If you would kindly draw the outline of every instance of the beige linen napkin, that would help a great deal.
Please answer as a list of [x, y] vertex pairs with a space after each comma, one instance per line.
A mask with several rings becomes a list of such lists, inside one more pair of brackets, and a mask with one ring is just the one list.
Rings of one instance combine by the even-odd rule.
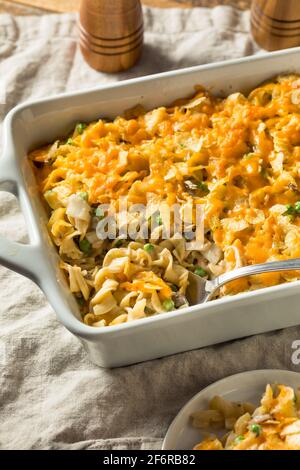
[[[203, 349], [124, 368], [109, 370], [101, 369], [90, 363], [79, 342], [57, 322], [54, 312], [39, 289], [30, 281], [0, 266], [0, 449], [158, 449], [169, 424], [184, 403], [206, 385], [225, 376], [245, 370], [261, 368], [291, 368], [292, 342], [300, 337], [300, 328], [293, 328]], [[0, 16], [0, 121], [14, 105], [25, 100], [92, 86], [136, 76], [187, 66], [243, 56], [259, 52], [249, 36], [249, 12], [242, 13], [228, 7], [218, 7], [214, 9], [164, 10], [145, 8], [145, 46], [142, 61], [131, 70], [119, 75], [104, 75], [91, 70], [84, 62], [77, 47], [75, 19], [73, 15], [50, 15], [39, 17], [13, 17], [6, 15]], [[0, 193], [0, 232], [18, 241], [26, 241], [26, 229], [16, 201], [10, 194]]]

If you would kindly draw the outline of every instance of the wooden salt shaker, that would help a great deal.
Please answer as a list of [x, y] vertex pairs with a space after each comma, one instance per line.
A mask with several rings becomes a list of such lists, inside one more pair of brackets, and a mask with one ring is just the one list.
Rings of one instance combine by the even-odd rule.
[[99, 71], [110, 73], [114, 73], [126, 70], [134, 65], [140, 57], [143, 45], [143, 18], [140, 0], [81, 0], [79, 19], [80, 43], [80, 47], [83, 55], [88, 64], [93, 68]]
[[268, 50], [275, 50], [293, 47], [300, 45], [300, 0], [253, 0], [251, 11], [251, 26], [253, 37], [260, 46]]

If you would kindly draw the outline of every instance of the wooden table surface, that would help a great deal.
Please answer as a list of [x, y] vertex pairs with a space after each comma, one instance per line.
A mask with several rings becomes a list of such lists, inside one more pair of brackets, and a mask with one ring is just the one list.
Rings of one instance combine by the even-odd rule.
[[[47, 12], [60, 12], [77, 11], [80, 0], [0, 0], [0, 13], [9, 13], [19, 15], [41, 14]], [[235, 6], [241, 9], [249, 9], [252, 0], [142, 0], [142, 3], [149, 6], [162, 7], [194, 7], [199, 6], [212, 7], [218, 5], [228, 5]]]

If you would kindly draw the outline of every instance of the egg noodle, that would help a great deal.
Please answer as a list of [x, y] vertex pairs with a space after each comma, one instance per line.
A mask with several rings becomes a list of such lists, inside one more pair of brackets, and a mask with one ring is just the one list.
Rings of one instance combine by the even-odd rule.
[[[31, 152], [30, 156], [41, 192], [49, 211], [48, 230], [61, 258], [61, 266], [80, 307], [84, 322], [90, 326], [105, 327], [181, 308], [188, 305], [185, 295], [188, 283], [188, 272], [192, 271], [205, 279], [210, 279], [232, 269], [257, 263], [300, 257], [300, 77], [293, 75], [279, 77], [255, 89], [247, 96], [237, 92], [221, 100], [199, 86], [193, 98], [179, 100], [169, 108], [162, 107], [146, 112], [140, 105], [111, 121], [103, 119], [87, 125], [79, 122], [71, 136]], [[299, 279], [299, 272], [263, 274], [235, 281], [222, 288], [220, 295], [228, 295]], [[140, 233], [143, 227], [149, 229], [146, 235], [132, 236], [122, 234], [122, 212], [119, 207], [124, 199], [127, 205], [127, 217]], [[186, 227], [180, 233], [174, 228], [175, 206], [188, 214]], [[101, 237], [107, 221], [114, 221], [119, 231], [114, 237]], [[199, 205], [203, 209], [203, 236], [194, 236], [197, 230], [196, 209]], [[145, 207], [142, 223], [138, 216], [136, 205]]]

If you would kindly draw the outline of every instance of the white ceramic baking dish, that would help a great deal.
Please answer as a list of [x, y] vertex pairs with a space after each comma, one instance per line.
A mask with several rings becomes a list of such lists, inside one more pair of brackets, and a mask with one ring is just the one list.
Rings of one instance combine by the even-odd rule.
[[246, 293], [173, 312], [167, 313], [121, 325], [100, 329], [87, 326], [80, 321], [77, 305], [69, 291], [65, 279], [58, 266], [58, 256], [46, 231], [46, 215], [39, 198], [33, 174], [27, 159], [27, 154], [30, 149], [68, 133], [77, 121], [90, 121], [101, 117], [112, 117], [139, 103], [150, 109], [157, 106], [171, 103], [174, 99], [191, 94], [196, 84], [202, 84], [214, 93], [226, 95], [236, 91], [246, 91], [254, 87], [264, 80], [281, 73], [300, 72], [300, 48], [297, 49], [210, 65], [201, 66], [123, 82], [114, 85], [23, 104], [12, 110], [5, 119], [3, 155], [0, 160], [0, 176], [1, 188], [13, 192], [19, 198], [29, 231], [30, 245], [21, 245], [0, 237], [0, 260], [2, 264], [34, 280], [44, 292], [55, 310], [59, 319], [83, 344], [93, 362], [103, 367], [115, 367], [152, 359], [233, 339], [299, 324], [300, 284], [297, 282]]

